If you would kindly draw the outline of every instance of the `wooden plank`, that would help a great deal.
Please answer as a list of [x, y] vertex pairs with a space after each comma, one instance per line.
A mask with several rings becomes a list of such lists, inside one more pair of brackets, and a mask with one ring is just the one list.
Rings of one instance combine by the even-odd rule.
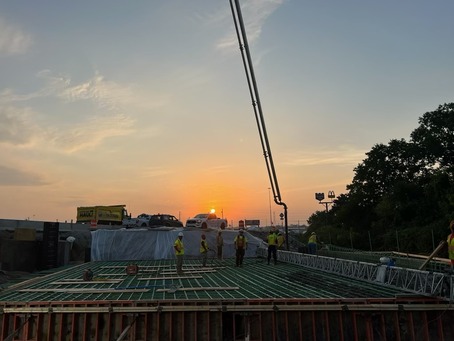
[[[187, 270], [183, 269], [183, 272], [194, 273], [212, 273], [217, 271], [215, 270]], [[174, 271], [161, 271], [160, 274], [175, 274], [176, 272], [176, 270], [172, 270]]]
[[[225, 266], [207, 266], [205, 267], [196, 267], [192, 268], [188, 267], [183, 267], [183, 271], [195, 271], [212, 270], [223, 269], [227, 267]], [[169, 272], [171, 270], [175, 270], [175, 267], [171, 268], [169, 268]], [[162, 271], [166, 271], [165, 268], [164, 270], [160, 270]]]
[[107, 279], [105, 280], [98, 280], [88, 281], [78, 280], [74, 280], [68, 281], [70, 280], [64, 280], [60, 281], [52, 282], [49, 284], [55, 285], [59, 285], [78, 284], [114, 284], [124, 281], [121, 279]]
[[[149, 266], [145, 265], [141, 265], [137, 264], [141, 270], [143, 267], [144, 269], [157, 268], [157, 269], [162, 268], [168, 268], [172, 266], [167, 265], [151, 265]], [[99, 268], [104, 269], [126, 269], [127, 265], [120, 265], [116, 266], [102, 266]]]
[[[86, 282], [102, 282], [110, 280], [115, 281], [121, 281], [124, 279], [115, 278], [101, 277], [96, 277], [90, 281], [83, 281]], [[73, 282], [82, 281], [82, 279], [80, 278], [62, 278], [64, 279], [59, 279], [59, 281], [66, 282]]]
[[200, 279], [204, 277], [200, 276], [173, 276], [171, 277], [148, 277], [138, 278], [137, 280], [141, 281], [148, 280], [159, 280], [176, 279]]
[[60, 288], [30, 288], [26, 289], [22, 289], [17, 291], [24, 292], [39, 292], [72, 293], [141, 293], [150, 291], [147, 289], [125, 289], [103, 288], [64, 288], [66, 289]]
[[[403, 257], [413, 258], [426, 259], [430, 256], [421, 255], [417, 254], [406, 253], [394, 251], [392, 253], [399, 256], [405, 256]], [[450, 264], [450, 260], [445, 258], [434, 257], [433, 260], [435, 260], [444, 263]]]
[[[181, 287], [176, 290], [181, 291], [204, 291], [223, 290], [238, 290], [241, 288], [237, 287]], [[164, 292], [175, 291], [175, 289], [170, 288], [166, 289], [157, 289], [156, 292]]]
[[446, 241], [442, 241], [432, 253], [424, 262], [419, 268], [419, 270], [423, 270], [425, 268], [432, 258], [433, 258], [440, 252], [447, 242]]

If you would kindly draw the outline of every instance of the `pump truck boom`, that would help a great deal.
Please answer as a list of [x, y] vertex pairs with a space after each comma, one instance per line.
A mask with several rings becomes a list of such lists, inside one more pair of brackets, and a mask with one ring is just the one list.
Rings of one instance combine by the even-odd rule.
[[289, 249], [288, 240], [288, 222], [287, 205], [282, 201], [275, 169], [270, 146], [268, 138], [262, 109], [256, 80], [254, 72], [251, 54], [249, 49], [246, 31], [239, 2], [239, 0], [230, 0], [230, 5], [243, 62], [252, 103], [260, 139], [265, 160], [274, 200], [277, 205], [282, 205], [284, 209], [284, 217], [286, 238], [286, 248]]

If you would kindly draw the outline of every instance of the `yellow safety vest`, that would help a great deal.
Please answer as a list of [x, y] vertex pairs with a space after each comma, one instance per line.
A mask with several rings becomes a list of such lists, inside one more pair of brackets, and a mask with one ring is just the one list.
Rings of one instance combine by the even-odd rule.
[[277, 239], [278, 243], [278, 247], [280, 247], [284, 244], [285, 240], [284, 236], [282, 235], [278, 235]]
[[201, 241], [200, 252], [201, 253], [206, 253], [208, 250], [208, 245], [207, 241], [202, 239]]
[[245, 236], [241, 236], [239, 235], [235, 237], [234, 242], [235, 243], [237, 248], [240, 249], [244, 248], [246, 243], [247, 243], [247, 240]]
[[316, 243], [316, 237], [317, 239], [316, 235], [311, 235], [308, 241], [310, 243]]
[[448, 253], [449, 259], [454, 260], [454, 233], [453, 233], [449, 235], [447, 239], [448, 249]]
[[267, 238], [269, 246], [270, 245], [277, 245], [277, 235], [273, 232], [274, 233], [270, 233]]
[[178, 255], [184, 255], [184, 245], [182, 241], [178, 238], [177, 239], [174, 244], [175, 254]]

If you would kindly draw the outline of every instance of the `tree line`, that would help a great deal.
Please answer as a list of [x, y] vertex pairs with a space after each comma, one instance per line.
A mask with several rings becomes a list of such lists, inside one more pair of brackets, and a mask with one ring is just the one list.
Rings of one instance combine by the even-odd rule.
[[449, 223], [454, 217], [454, 103], [440, 105], [436, 110], [424, 114], [418, 121], [419, 125], [410, 135], [410, 139], [392, 139], [386, 144], [376, 144], [366, 154], [366, 158], [354, 168], [354, 176], [351, 183], [346, 186], [348, 192], [337, 197], [328, 211], [317, 211], [308, 218], [309, 231], [316, 231], [322, 241], [342, 246], [365, 250], [386, 251], [399, 249], [403, 252], [420, 253], [430, 253], [439, 241], [444, 240], [450, 232]]

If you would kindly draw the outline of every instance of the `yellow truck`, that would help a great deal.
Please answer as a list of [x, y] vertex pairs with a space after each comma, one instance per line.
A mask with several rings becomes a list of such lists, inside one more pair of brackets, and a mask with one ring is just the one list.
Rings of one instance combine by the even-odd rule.
[[85, 223], [107, 225], [122, 225], [123, 219], [130, 218], [126, 209], [126, 205], [112, 205], [108, 206], [99, 206], [81, 207], [77, 207], [77, 223]]

